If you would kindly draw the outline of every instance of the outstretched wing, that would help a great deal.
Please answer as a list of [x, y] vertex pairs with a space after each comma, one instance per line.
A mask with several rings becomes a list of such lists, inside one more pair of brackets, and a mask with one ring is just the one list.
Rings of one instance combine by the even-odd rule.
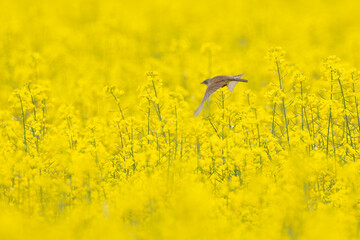
[[227, 86], [230, 92], [234, 92], [233, 91], [235, 87], [238, 82], [249, 82], [245, 79], [240, 78], [244, 75], [246, 74], [239, 74], [241, 75], [236, 75], [232, 77], [231, 76], [231, 81], [229, 82]]
[[218, 84], [214, 86], [214, 84], [211, 85], [207, 87], [209, 88], [207, 88], [204, 96], [202, 101], [197, 109], [194, 113], [194, 115], [195, 117], [199, 115], [202, 110], [203, 107], [206, 100], [215, 92], [220, 88], [221, 88], [222, 85]]
[[234, 92], [233, 91], [235, 87], [238, 82], [239, 81], [230, 81], [227, 86], [230, 92]]
[[222, 81], [221, 83], [213, 84], [209, 86], [206, 90], [203, 100], [204, 101], [205, 101], [214, 93], [219, 89], [222, 87], [223, 87], [224, 83]]

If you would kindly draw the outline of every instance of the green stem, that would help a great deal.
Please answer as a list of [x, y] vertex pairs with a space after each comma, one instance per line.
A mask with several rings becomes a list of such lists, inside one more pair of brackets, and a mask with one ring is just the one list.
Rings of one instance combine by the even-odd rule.
[[20, 100], [21, 106], [22, 116], [23, 122], [24, 138], [24, 147], [26, 154], [27, 152], [27, 142], [26, 133], [25, 118], [25, 114], [24, 112], [22, 99], [20, 95], [18, 95], [18, 96]]
[[[340, 79], [341, 78], [338, 78], [339, 86], [340, 84], [341, 93], [343, 98], [343, 102], [345, 114], [345, 118], [346, 124], [348, 131], [348, 133], [350, 140], [351, 147], [354, 148], [351, 134], [350, 126], [349, 121], [350, 121], [349, 118], [348, 114], [345, 112], [347, 111], [345, 95], [343, 89]], [[353, 159], [355, 162], [355, 157], [353, 153]]]
[[[160, 121], [162, 121], [161, 113], [160, 111], [160, 107], [158, 103], [156, 105], [153, 101], [154, 107], [155, 109], [157, 114]], [[156, 89], [155, 84], [152, 78], [152, 82], [154, 93], [156, 98], [158, 98]]]
[[221, 136], [219, 135], [217, 130], [216, 127], [215, 127], [209, 117], [208, 119], [209, 121], [214, 130], [220, 140], [221, 138]]
[[273, 110], [272, 125], [272, 134], [275, 135], [275, 120], [276, 106], [278, 104], [274, 103]]
[[304, 113], [303, 98], [303, 88], [302, 81], [300, 82], [301, 98], [302, 101], [301, 106], [301, 122], [302, 130], [304, 130]]
[[175, 153], [174, 159], [176, 159], [178, 144], [177, 139], [178, 141], [178, 119], [177, 108], [175, 104], [175, 120], [176, 118], [175, 127], [175, 151], [174, 149]]
[[[45, 132], [45, 107], [43, 107], [42, 110], [42, 118], [41, 122], [42, 128], [41, 126], [42, 130], [42, 137], [44, 140]], [[45, 106], [46, 101], [44, 100], [42, 100], [43, 106]]]
[[171, 137], [170, 130], [168, 130], [168, 173], [169, 173], [171, 162]]
[[[260, 136], [259, 125], [258, 123], [256, 124], [257, 128], [258, 142], [259, 148], [261, 145], [261, 141]], [[254, 110], [254, 114], [256, 121], [257, 119], [257, 109], [255, 108], [251, 108], [251, 110]], [[249, 94], [247, 94], [248, 99], [248, 103], [249, 107], [251, 107], [250, 98]]]
[[[282, 104], [284, 117], [286, 129], [287, 136], [287, 140], [289, 147], [290, 148], [291, 148], [290, 144], [289, 135], [288, 125], [287, 118], [287, 114], [285, 104], [285, 100], [286, 99], [282, 98]], [[283, 93], [283, 88], [281, 78], [279, 63], [277, 60], [276, 62], [278, 75], [280, 87], [280, 89]]]
[[[354, 82], [353, 84], [353, 88], [354, 98], [356, 108], [357, 118], [358, 126], [359, 138], [360, 136], [360, 118], [359, 114], [358, 105], [355, 89], [355, 84]], [[352, 77], [353, 83], [354, 81], [354, 77], [352, 73]]]
[[[150, 116], [151, 112], [150, 103], [150, 99], [148, 99], [148, 108], [147, 123], [147, 134], [149, 137], [150, 133]], [[149, 145], [150, 141], [148, 138], [148, 143]]]
[[329, 143], [330, 127], [332, 119], [331, 109], [331, 105], [330, 107], [330, 111], [328, 121], [327, 137], [327, 141], [326, 150], [328, 156], [329, 152], [328, 150], [329, 148]]

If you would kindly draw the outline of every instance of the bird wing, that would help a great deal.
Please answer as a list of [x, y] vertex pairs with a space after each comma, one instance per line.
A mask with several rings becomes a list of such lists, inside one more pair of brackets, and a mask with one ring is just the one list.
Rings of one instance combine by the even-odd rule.
[[202, 101], [199, 106], [196, 110], [193, 115], [195, 116], [193, 117], [197, 117], [200, 113], [202, 110], [204, 103], [204, 101]]
[[229, 82], [227, 86], [230, 92], [234, 92], [233, 91], [235, 87], [238, 82], [249, 82], [245, 79], [240, 78], [244, 75], [246, 74], [239, 74], [241, 75], [236, 75], [231, 77], [231, 81]]
[[210, 80], [212, 80], [211, 83], [222, 81], [227, 81], [225, 80], [233, 79], [233, 77], [225, 75], [220, 75], [215, 77], [214, 77]]
[[235, 87], [238, 82], [239, 81], [230, 81], [227, 85], [228, 88], [230, 92], [234, 92], [233, 91]]
[[220, 81], [215, 84], [211, 84], [206, 90], [203, 100], [204, 102], [214, 93], [219, 89], [224, 86], [225, 81], [223, 79], [220, 83]]
[[215, 85], [214, 84], [209, 86], [208, 86], [205, 93], [202, 101], [197, 109], [194, 113], [194, 115], [195, 117], [199, 115], [202, 110], [203, 107], [205, 102], [211, 95], [212, 94], [218, 90], [218, 89], [222, 87], [223, 86], [219, 84]]

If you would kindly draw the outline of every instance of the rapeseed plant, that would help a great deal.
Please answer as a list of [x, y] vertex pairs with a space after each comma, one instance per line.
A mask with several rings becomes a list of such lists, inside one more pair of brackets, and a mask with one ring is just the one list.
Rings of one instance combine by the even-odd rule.
[[[154, 1], [120, 2], [94, 0], [89, 3], [78, 1], [53, 2], [4, 1], [0, 2], [0, 48], [3, 54], [0, 58], [0, 239], [278, 239], [359, 239], [360, 120], [359, 109], [359, 71], [353, 68], [360, 60], [353, 52], [360, 47], [359, 22], [354, 20], [359, 4], [352, 1], [333, 2], [319, 1], [288, 2], [276, 0], [269, 4], [253, 1], [194, 2], [186, 0], [179, 2]], [[195, 119], [192, 115], [202, 97], [204, 88], [198, 83], [217, 75], [234, 75], [245, 72], [249, 83], [237, 86], [232, 93], [224, 87], [213, 94], [205, 106], [201, 116]]]

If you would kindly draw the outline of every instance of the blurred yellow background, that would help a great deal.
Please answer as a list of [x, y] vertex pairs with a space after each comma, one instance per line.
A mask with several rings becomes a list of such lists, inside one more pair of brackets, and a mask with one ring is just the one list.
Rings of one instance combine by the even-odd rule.
[[[0, 239], [334, 239], [359, 239], [360, 120], [358, 106], [360, 73], [353, 68], [359, 67], [360, 25], [358, 18], [360, 2], [351, 0], [337, 1], [333, 0], [255, 1], [251, 0], [189, 1], [141, 0], [137, 1], [79, 0], [49, 1], [1, 0], [0, 8]], [[206, 87], [199, 82], [217, 75], [237, 75], [242, 73], [249, 83], [239, 83], [232, 94], [224, 88], [212, 96], [199, 117], [194, 118], [193, 113], [202, 99]]]

